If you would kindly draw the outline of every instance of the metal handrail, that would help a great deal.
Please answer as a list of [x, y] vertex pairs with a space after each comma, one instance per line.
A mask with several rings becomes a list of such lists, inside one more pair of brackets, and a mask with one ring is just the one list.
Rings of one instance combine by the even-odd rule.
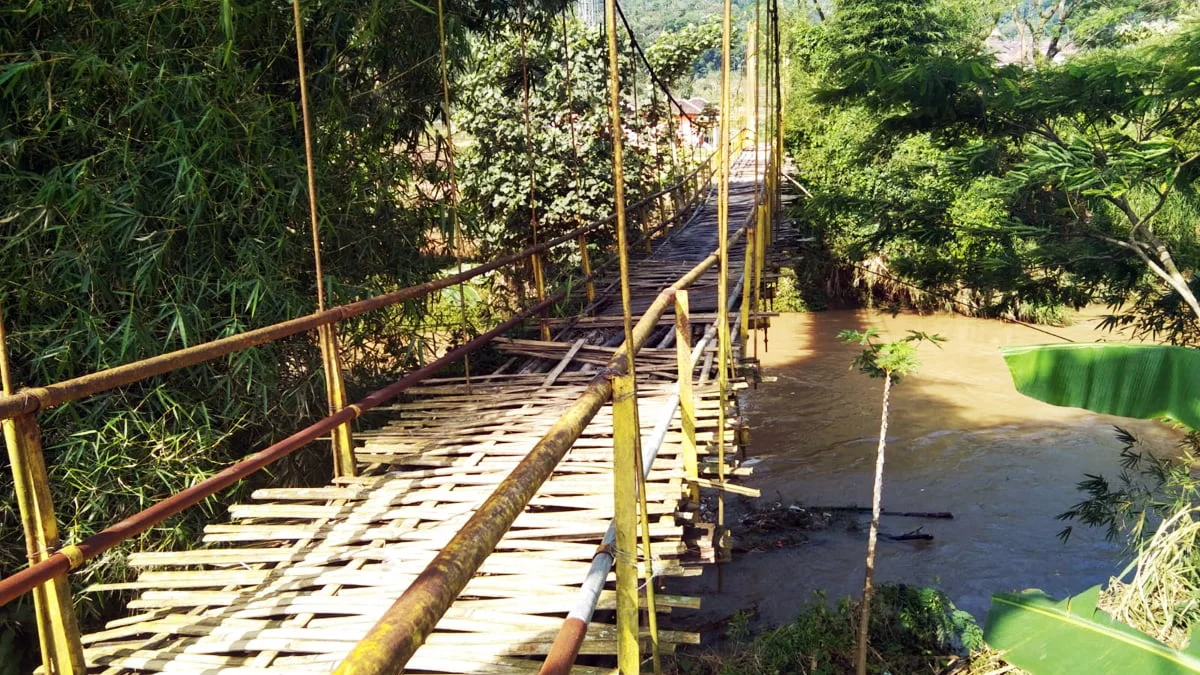
[[[385, 613], [335, 670], [334, 675], [375, 675], [383, 673], [400, 673], [495, 547], [596, 414], [612, 396], [614, 377], [625, 374], [628, 369], [626, 346], [622, 343], [604, 370], [593, 379], [571, 407], [567, 409], [518, 465], [500, 484]], [[633, 329], [632, 353], [640, 351], [659, 320], [672, 305], [677, 291], [686, 289], [719, 260], [719, 253], [713, 252], [673, 284], [659, 293]], [[730, 247], [746, 234], [751, 217], [727, 238]]]
[[[155, 504], [75, 544], [60, 547], [43, 560], [0, 580], [0, 606], [7, 604], [41, 584], [80, 565], [293, 452], [331, 430], [388, 401], [453, 362], [481, 348], [493, 338], [566, 298], [564, 290], [511, 317], [501, 324], [387, 386], [198, 483]], [[450, 277], [421, 284], [285, 322], [50, 385], [19, 391], [7, 396], [0, 395], [0, 420], [34, 413], [50, 407], [218, 357], [349, 318], [432, 292], [524, 259], [609, 223], [611, 216], [519, 252], [492, 261]], [[676, 183], [638, 202], [642, 204], [685, 185], [713, 160], [714, 153]]]
[[[558, 237], [456, 274], [253, 330], [47, 385], [21, 389], [9, 395], [0, 395], [0, 421], [26, 415], [169, 372], [201, 363], [400, 303], [458, 284], [558, 246], [610, 223], [615, 216], [611, 214]], [[670, 187], [663, 188], [635, 203], [630, 208], [639, 208], [668, 193], [685, 185], [716, 157], [714, 153]]]

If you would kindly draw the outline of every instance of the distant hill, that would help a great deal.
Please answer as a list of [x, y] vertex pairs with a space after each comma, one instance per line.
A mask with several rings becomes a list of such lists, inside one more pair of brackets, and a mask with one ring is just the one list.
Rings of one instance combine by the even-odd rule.
[[[690, 24], [702, 24], [720, 20], [723, 9], [723, 0], [624, 0], [621, 4], [634, 28], [639, 40], [649, 44], [663, 32], [678, 30]], [[755, 0], [732, 0], [734, 22], [744, 27], [746, 21], [753, 16]]]

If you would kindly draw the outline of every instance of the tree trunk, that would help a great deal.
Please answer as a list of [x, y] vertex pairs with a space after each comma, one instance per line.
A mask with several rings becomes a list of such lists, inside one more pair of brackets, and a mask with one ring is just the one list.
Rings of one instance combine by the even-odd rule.
[[856, 660], [856, 675], [866, 675], [866, 667], [870, 610], [873, 585], [875, 551], [878, 534], [881, 506], [883, 472], [885, 460], [886, 435], [888, 426], [888, 412], [891, 381], [891, 371], [885, 372], [881, 422], [873, 489], [872, 514], [869, 531], [864, 585], [859, 624]]

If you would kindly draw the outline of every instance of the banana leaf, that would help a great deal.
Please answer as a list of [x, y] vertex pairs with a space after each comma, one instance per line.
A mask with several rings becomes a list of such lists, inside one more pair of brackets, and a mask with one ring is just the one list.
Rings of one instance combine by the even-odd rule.
[[1171, 418], [1193, 429], [1200, 429], [1200, 350], [1173, 346], [1115, 343], [1082, 343], [1004, 348], [1002, 352], [1018, 392], [1053, 405], [1082, 408], [1096, 412], [1135, 418]]
[[1002, 652], [1004, 660], [1033, 675], [1167, 675], [1200, 673], [1200, 660], [1194, 652], [1195, 644], [1185, 652], [1175, 650], [1128, 626], [1114, 620], [1095, 606], [1101, 587], [1096, 586], [1077, 596], [1057, 602], [1039, 590], [993, 595], [984, 637], [988, 645]]

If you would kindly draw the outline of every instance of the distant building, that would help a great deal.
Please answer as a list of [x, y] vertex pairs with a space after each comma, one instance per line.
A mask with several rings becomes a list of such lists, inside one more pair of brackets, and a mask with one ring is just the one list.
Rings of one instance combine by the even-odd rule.
[[681, 140], [695, 146], [707, 146], [713, 143], [711, 128], [707, 128], [702, 124], [698, 124], [711, 106], [707, 100], [699, 97], [680, 100], [678, 106], [672, 106], [675, 113], [678, 134]]

